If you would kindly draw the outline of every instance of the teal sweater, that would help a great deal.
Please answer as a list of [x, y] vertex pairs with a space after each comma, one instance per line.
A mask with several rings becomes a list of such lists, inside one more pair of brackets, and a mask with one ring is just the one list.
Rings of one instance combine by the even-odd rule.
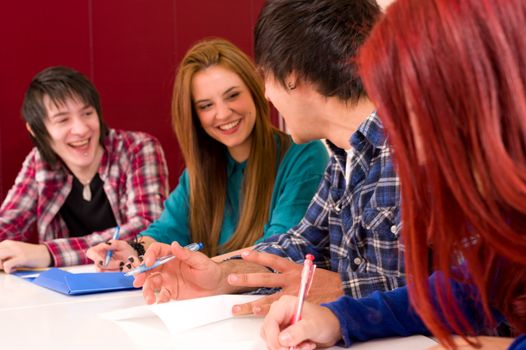
[[[272, 235], [285, 232], [301, 220], [310, 202], [316, 191], [328, 161], [328, 154], [326, 149], [320, 141], [314, 141], [309, 143], [300, 145], [292, 143], [279, 164], [273, 190], [269, 213], [269, 219], [258, 242]], [[159, 219], [153, 222], [140, 236], [149, 236], [159, 242], [168, 243], [176, 241], [183, 246], [191, 243], [189, 228], [189, 181], [186, 169], [180, 177], [178, 185], [164, 203], [164, 209]], [[247, 162], [238, 163], [228, 155], [227, 174], [227, 196], [219, 242], [220, 246], [225, 243], [233, 236], [239, 217], [239, 197], [242, 186], [244, 170]]]

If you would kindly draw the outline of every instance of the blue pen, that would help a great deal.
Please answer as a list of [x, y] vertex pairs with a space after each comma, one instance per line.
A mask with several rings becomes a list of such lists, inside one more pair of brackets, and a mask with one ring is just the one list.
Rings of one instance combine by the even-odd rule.
[[[111, 259], [113, 252], [112, 250], [108, 250], [106, 254], [105, 260], [104, 263], [104, 267], [106, 267], [109, 263]], [[120, 226], [116, 226], [114, 234], [112, 238], [114, 240], [118, 240], [120, 236]]]
[[[134, 276], [134, 275], [148, 271], [164, 264], [172, 260], [177, 256], [173, 255], [167, 255], [169, 256], [164, 256], [157, 259], [155, 263], [151, 266], [147, 267], [144, 263], [137, 267], [125, 273], [125, 276]], [[200, 242], [198, 243], [192, 243], [184, 247], [186, 249], [193, 251], [197, 251], [202, 249], [204, 245]]]

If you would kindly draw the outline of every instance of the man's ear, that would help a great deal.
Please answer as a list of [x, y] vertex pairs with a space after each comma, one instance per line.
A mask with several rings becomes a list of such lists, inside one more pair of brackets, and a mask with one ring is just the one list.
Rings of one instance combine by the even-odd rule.
[[26, 122], [26, 128], [33, 138], [34, 136], [35, 138], [35, 134], [30, 125]]

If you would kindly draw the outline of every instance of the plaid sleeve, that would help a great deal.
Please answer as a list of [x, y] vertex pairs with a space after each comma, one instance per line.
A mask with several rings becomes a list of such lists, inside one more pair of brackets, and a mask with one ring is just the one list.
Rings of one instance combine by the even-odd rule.
[[[395, 172], [389, 149], [385, 143], [383, 147], [375, 147], [371, 157], [367, 157], [367, 151], [356, 155], [354, 159], [355, 164], [351, 175], [363, 179], [359, 193], [359, 205], [352, 206], [353, 223], [352, 230], [348, 236], [334, 242], [332, 246], [332, 255], [338, 257], [337, 262], [345, 293], [356, 298], [366, 296], [377, 290], [391, 290], [405, 285], [404, 245], [400, 238], [401, 223], [400, 218], [399, 179]], [[370, 164], [362, 168], [361, 164]]]
[[400, 225], [397, 206], [392, 208], [369, 208], [362, 218], [361, 222], [355, 225], [355, 232], [350, 238], [350, 244], [335, 244], [331, 246], [333, 256], [346, 257], [337, 260], [340, 276], [345, 294], [358, 298], [366, 296], [375, 291], [385, 291], [395, 289], [406, 284], [404, 262], [404, 247], [399, 237]]
[[362, 273], [350, 272], [346, 276], [343, 274], [339, 274], [342, 279], [342, 284], [345, 294], [358, 298], [366, 296], [376, 291], [389, 291], [405, 285], [405, 278], [402, 276], [389, 275], [380, 273], [366, 272]]
[[[151, 223], [160, 216], [169, 189], [167, 165], [161, 145], [156, 139], [149, 137], [126, 147], [127, 155], [122, 154], [132, 160], [128, 169], [119, 169], [126, 172], [126, 179], [125, 188], [121, 190], [121, 197], [117, 200], [126, 202], [115, 204], [120, 210], [125, 209], [121, 214], [121, 235], [120, 239], [125, 240], [133, 239]], [[86, 257], [86, 251], [89, 247], [112, 238], [114, 228], [105, 230], [81, 237], [56, 239], [51, 241], [45, 242], [54, 260], [56, 266], [62, 266], [84, 264], [92, 262]], [[122, 174], [112, 174], [111, 176], [119, 176]]]
[[300, 223], [282, 235], [275, 235], [267, 239], [254, 247], [255, 250], [273, 254], [288, 258], [293, 261], [299, 263], [303, 262], [306, 254], [311, 254], [315, 256], [317, 266], [321, 268], [330, 269], [330, 245], [328, 225], [328, 216], [330, 208], [327, 202], [330, 190], [330, 172], [333, 167], [329, 165], [326, 170], [323, 179], [306, 212]]
[[37, 184], [35, 180], [36, 169], [35, 164], [35, 150], [33, 150], [26, 158], [13, 186], [8, 193], [0, 209], [0, 242], [7, 239], [23, 241], [31, 241], [35, 221], [37, 216], [36, 213]]

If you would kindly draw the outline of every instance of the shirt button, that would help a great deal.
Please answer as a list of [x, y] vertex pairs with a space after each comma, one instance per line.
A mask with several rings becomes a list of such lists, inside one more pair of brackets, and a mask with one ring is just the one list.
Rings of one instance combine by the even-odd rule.
[[396, 234], [397, 230], [397, 229], [396, 225], [392, 225], [390, 229], [391, 233]]
[[334, 211], [338, 214], [341, 212], [341, 208], [339, 204], [338, 204], [334, 207]]
[[355, 263], [353, 264], [360, 265], [362, 261], [359, 257], [355, 257], [357, 258], [354, 258], [353, 262]]

